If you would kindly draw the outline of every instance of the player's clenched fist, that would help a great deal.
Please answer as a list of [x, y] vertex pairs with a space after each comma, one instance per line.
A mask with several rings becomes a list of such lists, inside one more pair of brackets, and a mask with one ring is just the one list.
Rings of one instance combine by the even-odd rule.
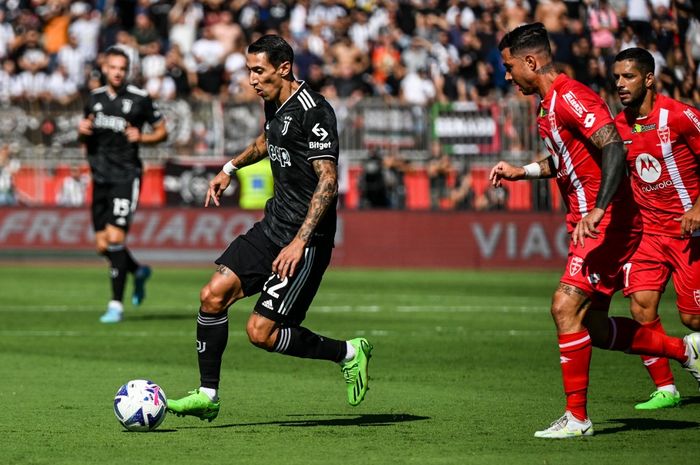
[[499, 161], [492, 169], [489, 176], [490, 181], [494, 187], [500, 187], [502, 179], [511, 180], [519, 180], [525, 178], [525, 170], [521, 167], [516, 167], [504, 161]]
[[94, 115], [89, 115], [88, 117], [81, 120], [78, 127], [79, 134], [88, 136], [92, 135], [93, 131], [93, 125]]

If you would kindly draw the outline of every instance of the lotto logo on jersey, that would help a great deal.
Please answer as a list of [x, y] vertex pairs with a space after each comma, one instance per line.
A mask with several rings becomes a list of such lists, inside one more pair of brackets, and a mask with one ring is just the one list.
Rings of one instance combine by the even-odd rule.
[[661, 175], [662, 167], [659, 161], [654, 157], [647, 153], [643, 153], [638, 155], [635, 161], [635, 165], [637, 173], [642, 180], [650, 184], [656, 182]]
[[580, 272], [582, 268], [584, 261], [581, 257], [573, 256], [569, 264], [569, 272], [570, 276], [574, 276]]
[[700, 131], [700, 120], [691, 109], [686, 109], [683, 113], [694, 125], [698, 131], [699, 133]]

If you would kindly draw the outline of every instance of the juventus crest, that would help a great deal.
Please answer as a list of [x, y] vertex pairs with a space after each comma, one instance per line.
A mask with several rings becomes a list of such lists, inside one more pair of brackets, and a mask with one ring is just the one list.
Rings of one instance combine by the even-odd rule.
[[129, 99], [123, 99], [122, 102], [122, 112], [126, 114], [127, 113], [129, 113], [132, 107], [133, 103], [133, 101]]

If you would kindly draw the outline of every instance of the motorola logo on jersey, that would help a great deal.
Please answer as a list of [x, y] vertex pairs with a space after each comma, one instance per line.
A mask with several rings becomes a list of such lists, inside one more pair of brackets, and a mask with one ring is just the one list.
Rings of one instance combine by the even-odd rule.
[[661, 175], [662, 167], [658, 160], [649, 154], [647, 153], [642, 153], [636, 157], [635, 165], [637, 172], [641, 179], [647, 183], [651, 184], [657, 181]]
[[271, 144], [267, 144], [268, 151], [271, 161], [275, 161], [279, 163], [281, 167], [291, 166], [291, 158], [288, 150], [283, 147], [279, 147]]

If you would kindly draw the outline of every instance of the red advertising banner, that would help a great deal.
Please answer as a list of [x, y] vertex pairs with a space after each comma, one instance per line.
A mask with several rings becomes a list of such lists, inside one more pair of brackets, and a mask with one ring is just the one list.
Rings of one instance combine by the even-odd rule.
[[[370, 267], [453, 268], [550, 268], [563, 266], [568, 248], [568, 238], [562, 215], [544, 213], [507, 213], [376, 211], [341, 211], [333, 261], [334, 266]], [[262, 217], [262, 213], [222, 208], [194, 208], [144, 209], [137, 213], [128, 237], [129, 246], [153, 260], [208, 263], [214, 260], [234, 238], [246, 231]], [[90, 213], [85, 209], [48, 209], [2, 208], [0, 212], [0, 251], [42, 250], [93, 251]]]

